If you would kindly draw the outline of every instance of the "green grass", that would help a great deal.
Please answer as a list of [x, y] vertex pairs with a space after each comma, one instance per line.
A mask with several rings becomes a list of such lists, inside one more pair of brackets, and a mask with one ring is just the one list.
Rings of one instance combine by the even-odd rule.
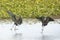
[[37, 16], [53, 16], [60, 15], [60, 0], [0, 0], [0, 18], [9, 18], [10, 17], [7, 13], [7, 12], [5, 11], [10, 10], [15, 14], [20, 16], [20, 15], [25, 18], [33, 18]]

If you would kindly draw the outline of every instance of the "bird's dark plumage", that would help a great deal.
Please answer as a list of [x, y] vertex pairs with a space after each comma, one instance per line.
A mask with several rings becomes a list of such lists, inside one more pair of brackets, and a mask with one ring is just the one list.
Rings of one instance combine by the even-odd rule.
[[42, 34], [44, 30], [44, 26], [46, 26], [50, 21], [54, 21], [55, 20], [50, 17], [46, 17], [42, 16], [40, 17], [35, 17], [40, 20], [39, 21], [43, 22], [42, 23], [42, 32], [41, 32]]
[[9, 10], [7, 12], [11, 17], [14, 22], [14, 23], [16, 26], [22, 24], [22, 20], [21, 16], [19, 17], [15, 15]]
[[42, 26], [45, 26], [49, 23], [47, 22], [53, 21], [55, 20], [50, 17], [46, 17], [42, 16], [40, 17], [35, 17], [38, 19], [42, 22]]

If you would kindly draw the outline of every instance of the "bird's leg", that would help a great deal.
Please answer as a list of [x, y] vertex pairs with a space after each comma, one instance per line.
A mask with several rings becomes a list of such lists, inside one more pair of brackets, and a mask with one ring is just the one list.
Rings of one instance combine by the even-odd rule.
[[13, 24], [10, 30], [13, 30], [14, 26]]
[[10, 30], [18, 30], [16, 27], [16, 25], [13, 25]]
[[44, 40], [44, 36], [43, 31], [44, 31], [44, 27], [43, 25], [41, 30], [43, 30], [41, 32], [42, 36], [42, 40]]
[[16, 24], [14, 27], [14, 30], [18, 30]]
[[43, 31], [41, 32], [43, 35], [44, 27], [43, 25], [41, 30]]

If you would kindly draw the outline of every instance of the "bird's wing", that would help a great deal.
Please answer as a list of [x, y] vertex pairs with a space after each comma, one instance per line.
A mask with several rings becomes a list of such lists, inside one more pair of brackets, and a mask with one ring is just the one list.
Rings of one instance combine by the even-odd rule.
[[20, 25], [22, 22], [22, 18], [20, 16], [18, 20], [19, 22]]
[[49, 21], [54, 21], [54, 19], [50, 17], [49, 16]]
[[14, 15], [9, 9], [7, 12], [11, 17], [14, 22], [16, 19], [16, 15]]

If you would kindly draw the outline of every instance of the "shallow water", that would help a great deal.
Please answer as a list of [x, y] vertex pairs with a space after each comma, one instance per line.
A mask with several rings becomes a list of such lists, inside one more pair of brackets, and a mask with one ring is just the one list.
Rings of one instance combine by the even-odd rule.
[[[0, 40], [60, 40], [60, 24], [59, 24], [56, 22], [49, 22], [48, 24], [44, 29], [44, 31], [42, 35], [41, 33], [41, 29], [42, 29], [41, 25], [42, 23], [34, 19], [33, 20], [29, 19], [28, 20], [27, 22], [26, 19], [24, 19], [22, 24], [16, 27], [19, 29], [15, 31], [14, 30], [10, 30], [13, 26], [14, 25], [12, 21], [10, 20], [0, 20]], [[55, 19], [59, 22], [60, 22], [60, 19]]]

